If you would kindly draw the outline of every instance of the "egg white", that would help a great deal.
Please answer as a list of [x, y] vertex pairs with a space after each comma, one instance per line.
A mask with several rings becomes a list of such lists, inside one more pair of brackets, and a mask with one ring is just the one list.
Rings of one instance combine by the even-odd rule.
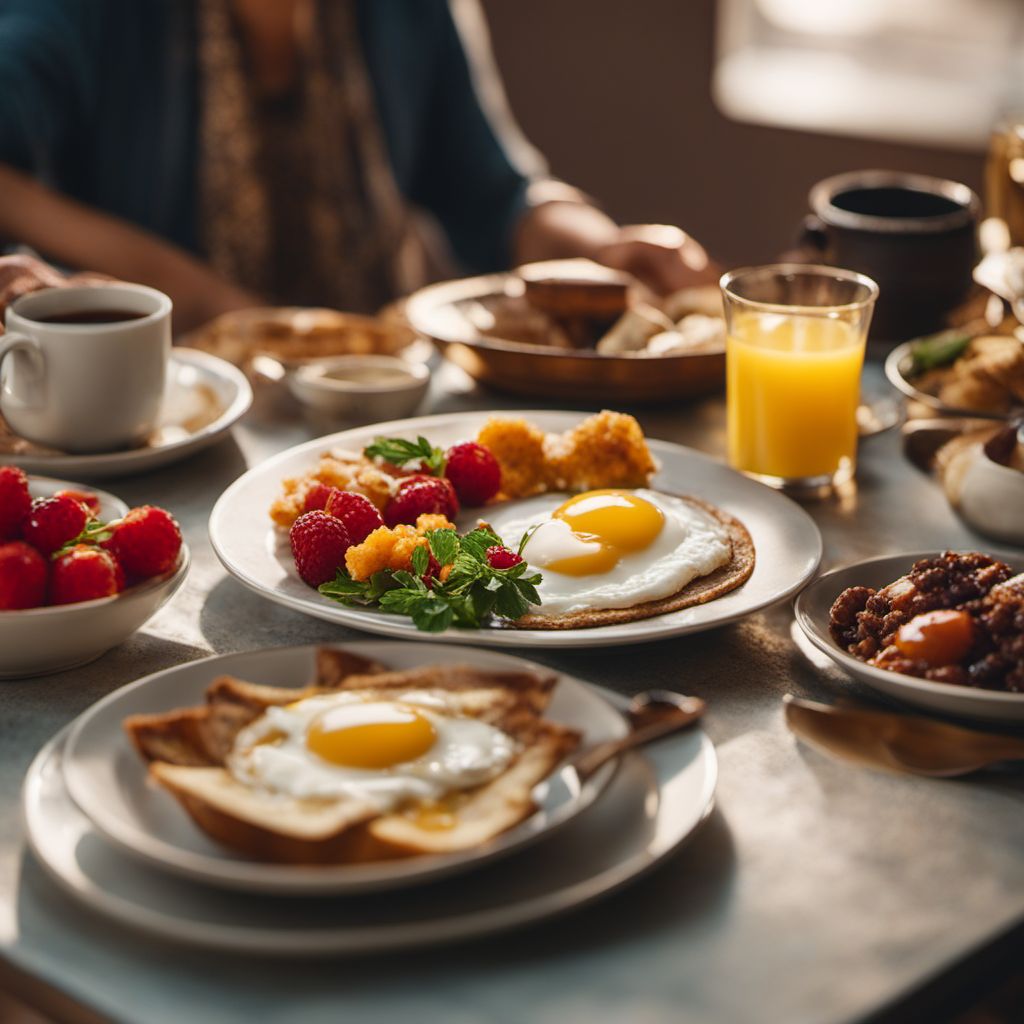
[[[366, 769], [335, 765], [307, 750], [305, 736], [310, 723], [321, 713], [344, 704], [363, 703], [359, 694], [341, 693], [308, 698], [288, 706], [268, 708], [263, 715], [240, 732], [226, 761], [229, 772], [243, 784], [299, 798], [349, 798], [372, 804], [381, 814], [408, 800], [437, 800], [446, 793], [482, 784], [504, 771], [516, 754], [516, 741], [500, 730], [480, 720], [453, 715], [443, 691], [417, 691], [397, 695], [385, 702], [415, 706], [433, 725], [437, 737], [431, 749], [418, 759], [385, 769]], [[280, 732], [284, 738], [275, 743], [259, 743], [263, 738]]]
[[[624, 554], [608, 573], [585, 576], [564, 575], [545, 567], [547, 563], [584, 554], [587, 543], [572, 535], [567, 523], [535, 532], [527, 542], [522, 556], [543, 575], [538, 591], [542, 604], [530, 608], [533, 613], [553, 615], [589, 610], [626, 608], [675, 594], [693, 580], [707, 575], [730, 561], [731, 545], [726, 529], [707, 512], [676, 497], [645, 489], [636, 489], [629, 492], [661, 509], [665, 523], [657, 538], [645, 549]], [[552, 522], [552, 514], [569, 496], [548, 494], [513, 504], [488, 516], [491, 524], [507, 545], [515, 548], [526, 531], [540, 524]]]

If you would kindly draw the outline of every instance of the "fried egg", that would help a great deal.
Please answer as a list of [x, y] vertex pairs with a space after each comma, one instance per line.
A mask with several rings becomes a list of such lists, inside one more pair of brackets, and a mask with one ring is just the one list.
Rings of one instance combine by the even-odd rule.
[[416, 690], [391, 699], [369, 700], [358, 694], [340, 693], [311, 697], [286, 706], [271, 707], [258, 719], [239, 732], [226, 766], [240, 783], [299, 798], [350, 798], [370, 803], [382, 814], [409, 800], [435, 801], [445, 794], [483, 784], [504, 771], [516, 755], [515, 740], [490, 724], [453, 713], [443, 692]]
[[675, 594], [693, 580], [709, 574], [730, 561], [732, 547], [725, 527], [709, 513], [679, 498], [646, 489], [589, 491], [564, 500], [550, 494], [522, 502], [491, 517], [492, 527], [513, 549], [525, 533], [532, 530], [522, 552], [524, 558], [541, 572], [544, 579], [537, 589], [542, 603], [530, 610], [548, 616], [580, 611], [629, 607]]

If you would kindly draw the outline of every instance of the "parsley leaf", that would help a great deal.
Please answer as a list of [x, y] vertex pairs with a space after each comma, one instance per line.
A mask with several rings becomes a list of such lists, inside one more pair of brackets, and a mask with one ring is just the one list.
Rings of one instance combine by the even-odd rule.
[[425, 535], [431, 552], [441, 566], [453, 564], [460, 552], [460, 542], [456, 531], [453, 527], [426, 531]]
[[399, 438], [377, 438], [363, 450], [363, 454], [370, 459], [379, 458], [386, 462], [396, 466], [403, 466], [417, 461], [423, 471], [432, 475], [439, 476], [443, 473], [446, 462], [444, 451], [431, 445], [427, 439], [421, 436], [414, 442]]
[[424, 546], [418, 546], [413, 550], [411, 558], [414, 571], [419, 576], [423, 576], [427, 571], [429, 564], [429, 554], [427, 550]]
[[[460, 538], [455, 530], [449, 528], [425, 532], [428, 546], [417, 546], [412, 555], [412, 570], [382, 570], [364, 581], [355, 581], [341, 568], [335, 578], [319, 588], [321, 594], [344, 605], [361, 607], [374, 606], [387, 613], [408, 616], [419, 630], [439, 633], [454, 625], [479, 629], [492, 616], [514, 620], [527, 613], [532, 605], [541, 604], [536, 587], [542, 578], [524, 561], [506, 570], [493, 569], [487, 560], [486, 549], [502, 541], [488, 526], [481, 526]], [[447, 580], [432, 579], [429, 586], [421, 579], [429, 564], [430, 553], [442, 564], [453, 566]]]
[[488, 525], [478, 527], [460, 539], [461, 549], [477, 561], [486, 563], [486, 549], [492, 546], [499, 545], [503, 542]]
[[452, 625], [455, 616], [451, 606], [444, 598], [436, 597], [433, 601], [427, 600], [418, 604], [411, 613], [414, 624], [422, 631], [437, 633], [445, 631]]

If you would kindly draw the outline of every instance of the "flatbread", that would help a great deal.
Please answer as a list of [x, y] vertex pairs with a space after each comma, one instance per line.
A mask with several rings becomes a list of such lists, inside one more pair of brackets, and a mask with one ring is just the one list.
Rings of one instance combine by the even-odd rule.
[[742, 522], [714, 505], [695, 497], [676, 495], [681, 499], [709, 514], [726, 527], [732, 548], [730, 561], [708, 575], [693, 580], [677, 593], [666, 597], [625, 608], [585, 610], [552, 616], [532, 614], [502, 625], [520, 629], [551, 630], [588, 628], [626, 623], [666, 614], [709, 602], [741, 586], [752, 574], [756, 559], [753, 541]]

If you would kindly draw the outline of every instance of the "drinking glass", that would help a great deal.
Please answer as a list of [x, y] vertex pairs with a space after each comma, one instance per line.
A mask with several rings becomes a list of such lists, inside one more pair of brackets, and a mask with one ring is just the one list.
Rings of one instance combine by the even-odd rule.
[[727, 330], [727, 418], [728, 456], [731, 466], [776, 488], [803, 494], [823, 494], [851, 479], [855, 470], [858, 431], [856, 417], [866, 340], [878, 288], [872, 279], [852, 271], [824, 266], [781, 264], [733, 270], [721, 278]]

